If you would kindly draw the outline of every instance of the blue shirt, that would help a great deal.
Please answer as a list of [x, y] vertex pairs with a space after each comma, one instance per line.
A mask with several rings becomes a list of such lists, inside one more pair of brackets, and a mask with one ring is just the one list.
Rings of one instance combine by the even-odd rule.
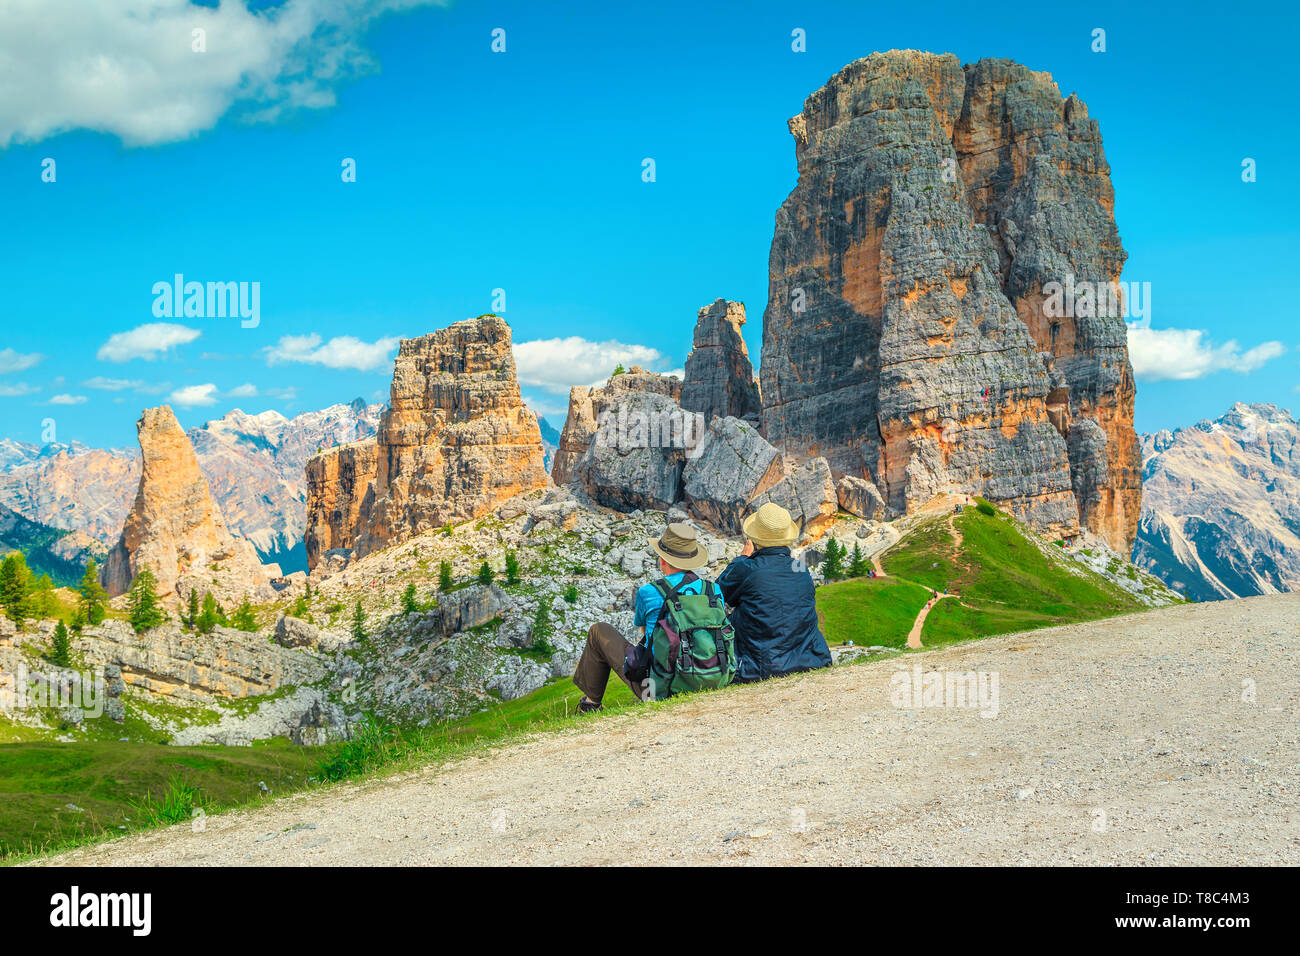
[[[653, 634], [654, 627], [663, 605], [663, 598], [653, 584], [646, 584], [639, 588], [636, 594], [634, 624], [638, 627], [644, 625], [646, 638]], [[681, 593], [701, 594], [703, 589], [703, 581], [698, 577], [681, 589]], [[668, 585], [675, 587], [680, 583], [685, 573], [680, 571], [666, 577]]]

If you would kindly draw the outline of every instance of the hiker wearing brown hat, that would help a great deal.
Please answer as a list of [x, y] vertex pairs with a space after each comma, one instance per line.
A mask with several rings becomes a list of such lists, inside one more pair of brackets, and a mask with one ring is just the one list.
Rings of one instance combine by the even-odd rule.
[[639, 588], [635, 600], [634, 626], [640, 629], [642, 639], [638, 644], [629, 643], [615, 626], [598, 622], [589, 629], [587, 642], [572, 679], [584, 695], [579, 705], [580, 712], [599, 710], [611, 670], [642, 700], [669, 695], [664, 687], [654, 688], [650, 669], [652, 653], [651, 638], [668, 599], [679, 609], [684, 595], [713, 595], [724, 624], [726, 619], [721, 597], [714, 583], [694, 573], [708, 563], [708, 554], [697, 539], [695, 529], [685, 523], [670, 523], [659, 537], [650, 541], [649, 546], [657, 557], [661, 577]]
[[802, 535], [802, 524], [796, 525], [788, 511], [771, 501], [762, 505], [741, 524], [747, 542], [740, 555], [726, 567], [716, 581], [731, 609], [730, 618], [736, 632], [736, 647], [739, 660], [735, 682], [742, 683], [831, 665], [831, 654], [817, 623], [814, 583], [805, 566], [793, 559], [790, 548]]

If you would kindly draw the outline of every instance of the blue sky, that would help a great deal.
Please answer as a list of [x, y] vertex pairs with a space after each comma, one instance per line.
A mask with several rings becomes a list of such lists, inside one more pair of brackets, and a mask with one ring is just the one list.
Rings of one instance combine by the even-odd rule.
[[[0, 10], [0, 55], [18, 63], [0, 98], [0, 195], [5, 220], [0, 257], [6, 300], [0, 335], [0, 436], [41, 442], [43, 420], [54, 419], [57, 440], [130, 446], [140, 408], [169, 400], [187, 426], [236, 408], [294, 413], [357, 397], [386, 398], [394, 342], [493, 309], [498, 288], [517, 343], [526, 398], [560, 424], [568, 386], [601, 378], [620, 358], [667, 370], [682, 366], [697, 309], [720, 295], [747, 303], [750, 353], [758, 354], [774, 213], [795, 182], [794, 147], [784, 123], [843, 64], [878, 49], [904, 48], [1012, 58], [1053, 75], [1064, 93], [1076, 90], [1100, 124], [1114, 180], [1119, 230], [1130, 256], [1124, 279], [1151, 283], [1153, 307], [1139, 367], [1138, 428], [1172, 427], [1219, 415], [1236, 399], [1300, 406], [1300, 335], [1296, 323], [1300, 227], [1292, 73], [1297, 17], [1279, 8], [1194, 5], [1149, 12], [1132, 3], [879, 5], [856, 3], [603, 4], [464, 2], [443, 6], [400, 0], [294, 0], [272, 23], [234, 5], [50, 0], [27, 11]], [[260, 282], [260, 324], [248, 329], [235, 318], [156, 318], [152, 286], [179, 273], [191, 280]], [[190, 50], [192, 24], [207, 28], [205, 53]], [[807, 53], [791, 52], [792, 29], [807, 31]], [[340, 181], [343, 158], [356, 159], [357, 182]], [[1242, 183], [1243, 158], [1257, 161], [1257, 182]], [[135, 5], [156, 10], [152, 24], [127, 16]], [[1106, 29], [1106, 53], [1091, 52], [1095, 27]], [[506, 53], [490, 50], [494, 28], [506, 30]], [[655, 159], [657, 182], [642, 182], [643, 158]], [[55, 160], [56, 182], [41, 182], [44, 159]]]

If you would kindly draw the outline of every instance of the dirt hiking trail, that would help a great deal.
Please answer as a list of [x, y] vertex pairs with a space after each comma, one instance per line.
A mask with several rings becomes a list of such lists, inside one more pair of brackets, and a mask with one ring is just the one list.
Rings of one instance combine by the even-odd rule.
[[[574, 720], [573, 730], [527, 740], [477, 758], [399, 776], [289, 797], [264, 807], [208, 817], [204, 833], [183, 825], [68, 852], [48, 862], [104, 865], [517, 864], [753, 863], [758, 864], [1300, 864], [1300, 680], [1300, 593], [1185, 606], [953, 646], [687, 698], [672, 706]], [[899, 701], [916, 674], [983, 671], [996, 710]]]

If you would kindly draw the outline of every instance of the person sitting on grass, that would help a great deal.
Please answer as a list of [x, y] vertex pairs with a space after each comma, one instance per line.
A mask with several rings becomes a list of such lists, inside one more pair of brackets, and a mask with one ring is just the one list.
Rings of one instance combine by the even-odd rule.
[[796, 526], [787, 510], [769, 501], [744, 521], [741, 529], [747, 540], [741, 555], [731, 561], [716, 581], [731, 609], [730, 618], [734, 626], [738, 668], [733, 683], [747, 683], [777, 676], [829, 666], [832, 661], [827, 643], [818, 626], [813, 579], [805, 566], [791, 557], [790, 545], [799, 539], [802, 529]]
[[[641, 628], [642, 640], [639, 645], [629, 643], [617, 628], [607, 623], [593, 623], [572, 680], [584, 695], [579, 704], [579, 712], [599, 711], [611, 671], [624, 682], [638, 699], [657, 696], [648, 685], [652, 677], [640, 673], [650, 652], [650, 640], [663, 607], [665, 595], [657, 584], [664, 585], [673, 594], [704, 594], [705, 581], [693, 573], [709, 562], [707, 552], [699, 545], [694, 528], [682, 523], [669, 523], [660, 538], [651, 541], [650, 546], [657, 557], [661, 579], [641, 586], [636, 592], [634, 626]], [[636, 673], [629, 676], [627, 670], [629, 662]]]

